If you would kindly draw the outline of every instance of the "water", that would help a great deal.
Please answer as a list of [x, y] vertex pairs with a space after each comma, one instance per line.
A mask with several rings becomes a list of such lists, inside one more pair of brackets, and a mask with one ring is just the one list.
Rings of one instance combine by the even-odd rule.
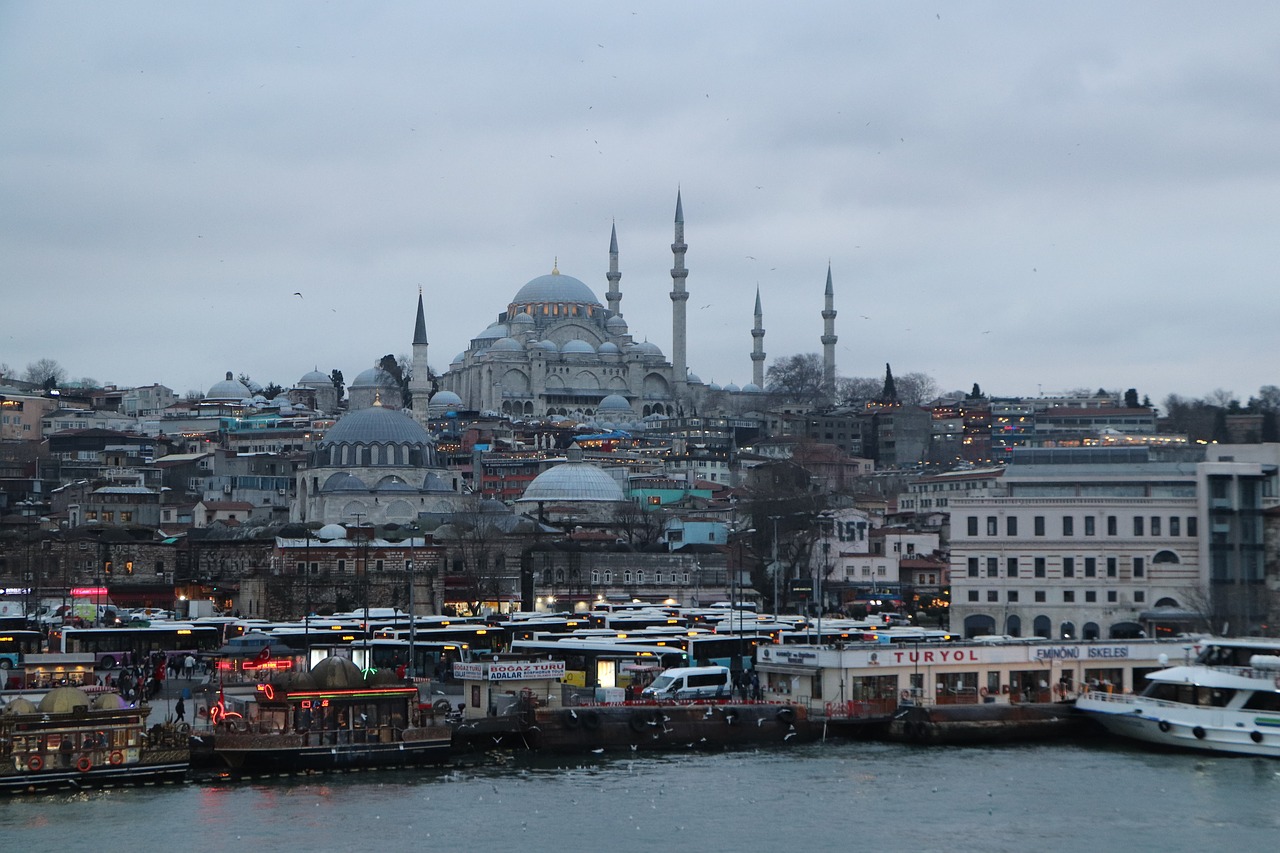
[[461, 766], [280, 780], [263, 784], [195, 785], [0, 799], [0, 847], [5, 850], [263, 850], [610, 850], [872, 850], [1058, 850], [1078, 848], [1144, 850], [1271, 850], [1279, 825], [1280, 761], [1153, 752], [1102, 740], [1087, 744], [944, 748], [838, 741], [792, 749], [571, 757], [492, 754]]

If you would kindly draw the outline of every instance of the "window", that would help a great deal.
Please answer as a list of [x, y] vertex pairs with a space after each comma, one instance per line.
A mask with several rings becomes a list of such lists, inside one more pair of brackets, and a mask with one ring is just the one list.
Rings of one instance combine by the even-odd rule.
[[120, 511], [120, 521], [123, 523], [128, 523], [133, 521], [133, 511]]
[[302, 561], [298, 561], [296, 565], [296, 574], [300, 575], [305, 574], [306, 568], [306, 564]]
[[375, 571], [384, 571], [384, 560], [378, 558], [375, 562]]
[[967, 516], [967, 535], [971, 537], [976, 537], [978, 534], [978, 518], [975, 516]]
[[1107, 516], [1107, 535], [1116, 537], [1118, 528], [1117, 517], [1115, 516]]
[[1113, 578], [1117, 576], [1117, 558], [1113, 557], [1106, 558], [1107, 576]]
[[1140, 536], [1144, 535], [1144, 518], [1141, 516], [1135, 516], [1133, 519], [1133, 536]]
[[988, 516], [986, 520], [986, 531], [988, 536], [993, 536], [997, 535], [998, 519], [996, 516]]
[[968, 577], [979, 577], [979, 561], [977, 557], [970, 557], [968, 560]]
[[1035, 516], [1033, 519], [1033, 531], [1035, 536], [1045, 536], [1045, 516]]
[[1072, 590], [1063, 590], [1063, 599], [1064, 603], [1075, 603], [1075, 592]]
[[1141, 557], [1133, 557], [1133, 576], [1136, 578], [1145, 577], [1145, 560]]
[[978, 590], [968, 590], [968, 601], [975, 603], [979, 601], [979, 594]]
[[1075, 572], [1074, 557], [1064, 557], [1062, 574], [1064, 578], [1075, 576]]
[[987, 602], [998, 602], [998, 590], [989, 590], [987, 593]]
[[1008, 590], [1007, 595], [1007, 599], [1009, 603], [1014, 603], [1018, 602], [1019, 594], [1019, 590]]
[[1010, 516], [1006, 518], [1006, 531], [1008, 536], [1017, 536], [1017, 522], [1018, 520], [1016, 516]]
[[1084, 519], [1084, 536], [1092, 536], [1096, 535], [1095, 525], [1096, 519], [1094, 516], [1086, 516]]
[[1034, 601], [1037, 603], [1046, 603], [1046, 595], [1045, 591], [1041, 590], [1036, 590], [1034, 593]]
[[1145, 591], [1141, 590], [1134, 590], [1134, 603], [1141, 603], [1145, 602]]
[[413, 561], [407, 558], [404, 562], [404, 570], [407, 572], [411, 572], [413, 569]]
[[1161, 536], [1161, 518], [1157, 516], [1152, 516], [1150, 519], [1150, 531], [1152, 536]]
[[1190, 537], [1194, 537], [1198, 535], [1198, 519], [1194, 516], [1188, 516], [1186, 520], [1186, 535]]
[[1085, 560], [1085, 577], [1091, 578], [1096, 576], [1096, 558], [1088, 557]]
[[1174, 516], [1169, 519], [1169, 536], [1181, 536], [1180, 524], [1181, 520], [1180, 517]]
[[1117, 594], [1116, 590], [1107, 590], [1107, 603], [1117, 603]]
[[998, 558], [994, 557], [989, 557], [987, 560], [987, 577], [999, 577], [998, 568]]
[[1085, 593], [1085, 603], [1096, 603], [1097, 594], [1095, 590], [1086, 590]]
[[1042, 557], [1036, 557], [1034, 560], [1034, 576], [1038, 578], [1042, 578], [1046, 576], [1046, 560]]
[[337, 573], [345, 573], [346, 569], [346, 559], [339, 559], [337, 562]]
[[318, 574], [319, 570], [319, 563], [314, 561], [310, 563], [310, 574]]
[[1074, 518], [1071, 516], [1064, 516], [1062, 519], [1062, 536], [1074, 536]]
[[1006, 559], [1006, 577], [1015, 578], [1018, 576], [1018, 558], [1014, 557], [1011, 557]]

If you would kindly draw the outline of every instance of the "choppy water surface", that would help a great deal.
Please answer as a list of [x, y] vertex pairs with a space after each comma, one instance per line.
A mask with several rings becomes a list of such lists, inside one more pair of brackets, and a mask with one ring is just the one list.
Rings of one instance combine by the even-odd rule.
[[1279, 826], [1280, 761], [1159, 753], [1100, 741], [1083, 746], [1050, 745], [958, 748], [925, 748], [876, 743], [836, 742], [793, 749], [627, 756], [541, 757], [495, 754], [459, 767], [315, 777], [249, 785], [198, 785], [0, 799], [0, 847], [5, 850], [260, 851], [317, 850], [638, 850], [992, 850], [1062, 849], [1135, 850], [1272, 849]]

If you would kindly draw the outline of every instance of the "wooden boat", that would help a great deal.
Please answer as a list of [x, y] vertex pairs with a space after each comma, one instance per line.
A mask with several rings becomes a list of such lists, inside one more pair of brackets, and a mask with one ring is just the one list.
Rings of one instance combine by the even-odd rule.
[[189, 736], [185, 726], [146, 725], [151, 709], [146, 703], [133, 708], [115, 692], [102, 693], [91, 699], [83, 689], [62, 686], [49, 691], [37, 704], [22, 698], [12, 700], [0, 712], [0, 790], [18, 792], [64, 788], [74, 789], [183, 780], [189, 766]]
[[430, 708], [420, 709], [418, 688], [385, 669], [365, 676], [352, 661], [334, 656], [318, 663], [309, 673], [285, 675], [258, 686], [256, 706], [245, 716], [215, 717], [212, 753], [228, 773], [236, 776], [407, 766], [444, 761], [452, 751], [452, 728], [442, 722], [437, 724]]

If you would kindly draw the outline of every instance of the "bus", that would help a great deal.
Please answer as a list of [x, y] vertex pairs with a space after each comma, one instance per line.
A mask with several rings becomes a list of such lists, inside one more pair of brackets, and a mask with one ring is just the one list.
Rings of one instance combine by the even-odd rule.
[[40, 632], [28, 630], [8, 630], [0, 634], [0, 689], [7, 689], [9, 680], [13, 676], [22, 677], [22, 666], [27, 656], [41, 652], [42, 638]]
[[145, 627], [80, 628], [66, 627], [50, 633], [50, 648], [56, 644], [62, 653], [91, 653], [95, 655], [96, 668], [107, 669], [136, 665], [144, 661], [153, 651], [169, 656], [214, 652], [223, 643], [221, 626], [176, 622], [159, 622]]

